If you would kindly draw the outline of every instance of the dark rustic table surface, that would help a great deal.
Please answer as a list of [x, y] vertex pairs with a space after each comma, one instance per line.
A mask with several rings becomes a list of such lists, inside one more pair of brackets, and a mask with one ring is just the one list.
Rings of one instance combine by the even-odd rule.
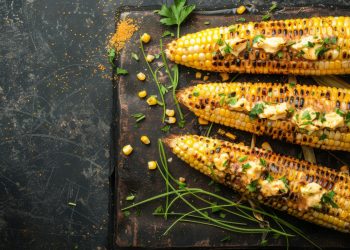
[[[111, 73], [106, 56], [107, 39], [115, 29], [115, 14], [119, 6], [145, 6], [158, 5], [166, 1], [149, 0], [145, 1], [91, 0], [0, 0], [0, 245], [0, 249], [100, 249], [113, 248], [113, 221], [110, 215], [113, 202], [113, 187], [110, 182], [114, 166], [110, 166], [110, 149], [111, 141], [110, 126], [112, 122], [112, 101], [113, 85], [110, 79]], [[213, 1], [201, 0], [196, 2], [199, 8], [228, 8], [244, 3], [265, 4], [263, 0], [253, 1]], [[287, 3], [304, 5], [310, 2], [306, 0]], [[336, 0], [333, 4], [346, 4], [346, 0]], [[315, 4], [326, 2], [315, 0]]]

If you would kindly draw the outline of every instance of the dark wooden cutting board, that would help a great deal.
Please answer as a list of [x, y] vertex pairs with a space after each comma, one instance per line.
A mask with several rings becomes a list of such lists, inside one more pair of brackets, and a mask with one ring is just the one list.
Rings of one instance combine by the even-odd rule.
[[[125, 197], [132, 193], [136, 195], [134, 203], [166, 190], [163, 181], [158, 171], [148, 171], [147, 162], [151, 160], [158, 160], [157, 139], [168, 135], [159, 129], [163, 126], [161, 122], [161, 106], [149, 107], [144, 100], [140, 100], [137, 95], [138, 91], [146, 89], [148, 93], [157, 95], [157, 88], [150, 75], [142, 58], [138, 40], [141, 33], [146, 32], [152, 36], [151, 42], [144, 47], [153, 54], [159, 53], [159, 40], [164, 31], [169, 29], [159, 24], [159, 17], [150, 10], [128, 10], [122, 12], [119, 18], [129, 17], [135, 19], [140, 24], [140, 29], [126, 46], [118, 59], [118, 66], [128, 70], [130, 75], [119, 77], [114, 83], [114, 123], [112, 134], [114, 142], [112, 153], [113, 159], [112, 163], [115, 168], [114, 212], [115, 224], [114, 229], [115, 245], [119, 248], [137, 247], [154, 248], [180, 248], [193, 246], [211, 248], [260, 248], [261, 235], [237, 234], [229, 233], [218, 229], [205, 226], [190, 224], [178, 224], [167, 236], [162, 234], [173, 221], [153, 216], [152, 213], [162, 202], [154, 202], [141, 206], [139, 210], [130, 210], [130, 216], [125, 216], [120, 209], [133, 203], [125, 201]], [[330, 230], [302, 221], [281, 213], [276, 213], [303, 230], [311, 239], [324, 248], [348, 248], [350, 241], [349, 235]], [[233, 24], [240, 16], [210, 16], [195, 14], [182, 26], [182, 34], [193, 32], [207, 28]], [[210, 179], [189, 167], [167, 151], [168, 156], [173, 158], [169, 168], [175, 177], [185, 177], [189, 186], [212, 190], [213, 186], [208, 186]], [[350, 10], [335, 8], [309, 7], [311, 8], [291, 8], [274, 15], [274, 19], [335, 15], [348, 15]], [[200, 134], [207, 128], [198, 126], [196, 117], [183, 107], [186, 119], [186, 125], [183, 129], [173, 126], [168, 134]], [[334, 168], [342, 165], [334, 156], [341, 158], [345, 162], [350, 162], [350, 154], [339, 152], [332, 152], [333, 155], [321, 150], [315, 150], [318, 163]], [[257, 146], [266, 141], [270, 142], [275, 152], [291, 155], [297, 157], [301, 152], [301, 147], [263, 137], [257, 137]], [[240, 75], [236, 81], [246, 81], [287, 82], [288, 76], [262, 75]], [[180, 67], [180, 79], [179, 88], [193, 84], [195, 71], [188, 68]], [[251, 134], [223, 127], [225, 131], [230, 131], [239, 137], [236, 141], [250, 145]], [[290, 242], [292, 247], [312, 248], [313, 247], [300, 237], [294, 237]], [[238, 200], [240, 196], [231, 190], [221, 187], [219, 193], [234, 200]], [[279, 249], [286, 246], [285, 239], [281, 238], [277, 240], [269, 240], [270, 248]], [[134, 151], [128, 158], [121, 154], [122, 145], [130, 144], [134, 147]], [[135, 119], [130, 115], [139, 112], [146, 114], [146, 119], [135, 127]], [[140, 135], [148, 135], [151, 140], [151, 145], [147, 146], [140, 142]], [[139, 71], [145, 72], [147, 76], [147, 82], [141, 82], [135, 77]], [[261, 20], [261, 15], [243, 15], [247, 21]], [[314, 82], [310, 77], [298, 77], [298, 82], [309, 84]], [[210, 73], [210, 81], [219, 81], [221, 77], [216, 73]], [[211, 135], [228, 140], [219, 136], [216, 132], [220, 126], [214, 125]], [[141, 57], [139, 62], [134, 61], [131, 56], [132, 51], [136, 53]], [[233, 240], [226, 242], [219, 241], [229, 234]], [[171, 95], [167, 93], [167, 103], [173, 104]], [[152, 65], [154, 69], [162, 61], [158, 59]], [[169, 84], [165, 74], [162, 80]], [[169, 42], [172, 38], [166, 38], [164, 42]], [[211, 23], [205, 26], [206, 21]]]

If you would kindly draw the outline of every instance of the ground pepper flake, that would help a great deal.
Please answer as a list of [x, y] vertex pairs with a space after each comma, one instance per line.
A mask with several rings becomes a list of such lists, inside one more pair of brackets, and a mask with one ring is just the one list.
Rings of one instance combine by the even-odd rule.
[[129, 18], [125, 18], [125, 19], [119, 21], [118, 25], [117, 23], [117, 28], [115, 33], [109, 42], [110, 46], [115, 48], [115, 50], [117, 53], [122, 49], [123, 49], [125, 45], [133, 35], [135, 31], [137, 31], [139, 28], [133, 19]]

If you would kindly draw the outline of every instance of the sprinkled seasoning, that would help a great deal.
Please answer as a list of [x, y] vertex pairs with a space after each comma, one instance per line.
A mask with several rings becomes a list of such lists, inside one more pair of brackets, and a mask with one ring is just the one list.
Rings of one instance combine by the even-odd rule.
[[115, 48], [115, 49], [117, 53], [122, 49], [123, 49], [125, 45], [133, 35], [135, 31], [137, 31], [139, 27], [136, 25], [134, 20], [130, 18], [125, 18], [124, 20], [120, 20], [118, 24], [117, 25], [117, 29], [115, 33], [110, 40], [109, 43], [110, 46]]

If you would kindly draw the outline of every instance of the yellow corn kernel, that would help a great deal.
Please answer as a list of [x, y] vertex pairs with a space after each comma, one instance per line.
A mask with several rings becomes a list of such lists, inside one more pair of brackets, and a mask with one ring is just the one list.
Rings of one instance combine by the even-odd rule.
[[226, 135], [225, 136], [233, 140], [236, 140], [237, 137], [235, 137], [237, 136], [229, 132], [228, 132], [224, 134]]
[[144, 33], [141, 37], [141, 41], [144, 43], [148, 43], [150, 41], [151, 37], [148, 33]]
[[143, 136], [142, 135], [140, 139], [141, 141], [141, 142], [147, 145], [150, 144], [150, 138], [149, 140], [148, 136], [144, 135]]
[[122, 150], [125, 156], [126, 155], [127, 156], [131, 154], [133, 150], [132, 146], [131, 145], [128, 145], [124, 146]]
[[173, 117], [175, 115], [175, 111], [172, 109], [166, 109], [166, 115], [170, 117]]
[[146, 57], [146, 61], [148, 62], [152, 62], [155, 58], [155, 56], [148, 54]]
[[340, 167], [340, 172], [342, 172], [348, 174], [349, 174], [349, 167], [345, 165], [344, 165]]
[[246, 7], [242, 5], [238, 7], [236, 11], [237, 13], [237, 14], [241, 15], [242, 14], [246, 11]]
[[267, 142], [263, 142], [261, 147], [266, 150], [269, 151], [273, 151], [271, 145]]
[[155, 170], [157, 167], [157, 162], [155, 161], [149, 161], [148, 164], [148, 169], [151, 170]]
[[196, 72], [195, 77], [196, 79], [200, 79], [202, 76], [201, 72]]
[[220, 77], [222, 78], [222, 81], [228, 81], [229, 79], [229, 74], [227, 73], [220, 73]]
[[209, 76], [204, 76], [203, 79], [205, 81], [207, 81], [209, 78]]
[[152, 105], [157, 105], [157, 98], [155, 96], [151, 96], [145, 101], [149, 104], [147, 105], [154, 106]]
[[179, 182], [184, 183], [186, 182], [186, 179], [183, 177], [179, 177]]
[[141, 81], [144, 81], [146, 79], [146, 75], [144, 73], [140, 72], [137, 74], [137, 78]]
[[147, 94], [146, 90], [143, 90], [139, 92], [138, 93], [139, 98], [144, 98], [148, 95]]
[[201, 125], [207, 125], [210, 123], [208, 121], [200, 117], [198, 119], [198, 123]]
[[172, 124], [176, 123], [176, 118], [174, 117], [168, 117], [165, 121], [170, 124]]

